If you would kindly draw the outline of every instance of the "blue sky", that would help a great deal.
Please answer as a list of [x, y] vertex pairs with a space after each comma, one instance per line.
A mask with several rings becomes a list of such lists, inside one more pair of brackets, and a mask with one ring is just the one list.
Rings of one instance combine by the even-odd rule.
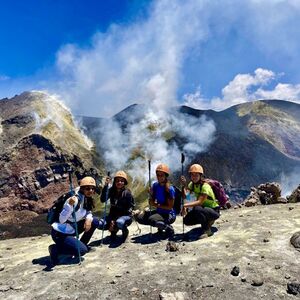
[[27, 90], [46, 90], [59, 96], [76, 113], [94, 116], [111, 115], [133, 103], [147, 103], [159, 107], [182, 104], [204, 109], [211, 108], [219, 110], [238, 103], [260, 99], [283, 99], [299, 102], [300, 96], [300, 0], [250, 0], [246, 1], [230, 0], [219, 1], [209, 0], [168, 0], [146, 1], [137, 0], [83, 1], [76, 0], [12, 1], [0, 1], [0, 98], [9, 97]]

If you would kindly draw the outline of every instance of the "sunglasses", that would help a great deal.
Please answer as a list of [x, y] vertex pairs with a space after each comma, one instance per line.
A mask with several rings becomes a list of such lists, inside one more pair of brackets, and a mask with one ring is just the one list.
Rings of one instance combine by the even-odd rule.
[[123, 179], [115, 179], [116, 184], [117, 183], [120, 182], [125, 183], [125, 180]]
[[156, 174], [157, 177], [165, 177], [167, 175], [163, 174]]
[[84, 190], [89, 191], [90, 190], [94, 191], [95, 189], [95, 187], [84, 187]]

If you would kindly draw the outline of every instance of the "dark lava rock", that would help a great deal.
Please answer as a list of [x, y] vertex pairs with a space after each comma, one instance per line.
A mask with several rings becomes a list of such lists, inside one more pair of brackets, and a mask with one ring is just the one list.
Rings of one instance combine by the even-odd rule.
[[290, 240], [290, 243], [296, 248], [300, 250], [300, 232], [295, 232], [297, 233], [294, 233]]
[[240, 272], [240, 271], [239, 267], [235, 266], [234, 267], [231, 272], [231, 275], [236, 276], [238, 276]]
[[288, 283], [287, 286], [287, 293], [295, 295], [300, 294], [300, 283]]
[[293, 191], [291, 195], [287, 197], [288, 202], [293, 203], [300, 202], [300, 183], [297, 188]]
[[166, 246], [166, 251], [175, 252], [179, 250], [178, 246], [177, 245], [174, 241], [169, 241]]

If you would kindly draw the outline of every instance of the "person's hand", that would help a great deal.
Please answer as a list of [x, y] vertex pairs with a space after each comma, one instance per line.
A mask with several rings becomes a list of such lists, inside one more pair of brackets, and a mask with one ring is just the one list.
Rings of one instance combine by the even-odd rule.
[[71, 196], [73, 197], [70, 197], [68, 201], [69, 205], [73, 206], [75, 204], [76, 200], [76, 196]]
[[157, 200], [155, 200], [151, 198], [149, 200], [149, 205], [153, 207], [157, 207]]
[[106, 186], [111, 183], [111, 177], [109, 176], [108, 175], [105, 179], [105, 186]]
[[115, 222], [116, 221], [112, 220], [109, 225], [108, 231], [109, 230], [111, 232], [116, 232], [116, 229]]
[[181, 213], [180, 213], [182, 217], [185, 217], [187, 215], [187, 211], [186, 207], [183, 206], [181, 210]]
[[182, 175], [180, 178], [180, 180], [181, 184], [185, 186], [186, 184], [186, 178]]
[[90, 230], [91, 229], [92, 221], [87, 219], [86, 218], [84, 225], [84, 231], [86, 232]]

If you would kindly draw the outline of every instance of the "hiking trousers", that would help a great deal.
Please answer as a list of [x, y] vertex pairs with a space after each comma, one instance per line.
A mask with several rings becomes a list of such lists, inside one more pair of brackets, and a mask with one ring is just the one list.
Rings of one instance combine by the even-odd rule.
[[188, 225], [192, 225], [201, 224], [201, 226], [204, 230], [208, 230], [211, 222], [219, 218], [220, 216], [219, 211], [219, 207], [218, 207], [214, 209], [206, 207], [196, 206], [198, 207], [195, 207], [190, 211], [187, 214], [183, 219], [184, 224], [188, 226]]
[[73, 255], [78, 256], [78, 244], [79, 246], [80, 254], [81, 256], [85, 255], [88, 251], [88, 249], [87, 245], [91, 238], [95, 230], [99, 225], [99, 221], [97, 218], [93, 218], [92, 224], [90, 230], [86, 232], [84, 232], [84, 226], [85, 220], [81, 220], [77, 222], [78, 230], [78, 234], [84, 233], [81, 238], [81, 239], [77, 241], [75, 234], [69, 235], [70, 234], [65, 234], [55, 230], [56, 229], [52, 229], [51, 234], [53, 240], [57, 246], [58, 253], [61, 254]]
[[145, 213], [143, 216], [137, 218], [137, 222], [144, 225], [151, 225], [151, 226], [159, 228], [161, 230], [173, 230], [171, 224], [175, 222], [176, 216], [175, 214], [169, 213], [164, 213], [166, 214], [159, 213], [158, 214], [156, 210], [150, 213], [150, 211]]
[[[122, 230], [129, 226], [132, 222], [132, 217], [130, 216], [122, 216], [118, 218], [117, 217], [116, 222], [115, 220], [117, 228]], [[102, 230], [104, 226], [104, 230], [107, 230], [109, 227], [110, 222], [112, 219], [108, 216], [104, 219], [105, 218], [100, 219], [98, 229], [100, 229]]]

